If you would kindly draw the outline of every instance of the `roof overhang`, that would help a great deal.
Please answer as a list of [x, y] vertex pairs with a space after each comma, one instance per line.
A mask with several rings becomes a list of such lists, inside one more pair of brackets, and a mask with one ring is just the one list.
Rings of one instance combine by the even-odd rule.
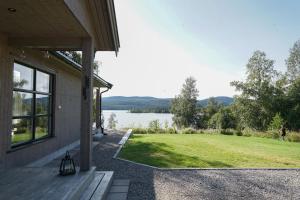
[[52, 1], [30, 0], [11, 0], [7, 1], [0, 1], [0, 33], [7, 36], [10, 45], [42, 49], [47, 50], [82, 50], [82, 42], [84, 38], [93, 38], [94, 46], [96, 51], [113, 51], [117, 52], [120, 46], [119, 41], [118, 32], [113, 0], [58, 0]]
[[[50, 53], [55, 57], [59, 59], [64, 62], [70, 66], [74, 69], [80, 71], [82, 70], [82, 66], [71, 59], [67, 56], [60, 52], [56, 51], [51, 51]], [[96, 74], [94, 72], [94, 83], [93, 83], [95, 87], [104, 88], [106, 88], [111, 89], [113, 86], [114, 85], [106, 81], [102, 78]]]
[[98, 50], [103, 51], [108, 51], [112, 49], [114, 49], [116, 53], [118, 52], [120, 45], [118, 31], [116, 16], [115, 12], [114, 1], [112, 0], [98, 1], [100, 0], [88, 0], [90, 9], [92, 14], [93, 20], [95, 23], [96, 34], [100, 43], [99, 45], [100, 49]]

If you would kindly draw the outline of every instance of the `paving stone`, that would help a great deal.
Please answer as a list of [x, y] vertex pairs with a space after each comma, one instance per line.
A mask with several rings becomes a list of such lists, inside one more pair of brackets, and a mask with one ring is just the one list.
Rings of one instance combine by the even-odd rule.
[[117, 179], [113, 181], [112, 185], [115, 186], [129, 186], [130, 180], [128, 179]]
[[127, 193], [109, 193], [107, 199], [108, 200], [126, 200], [127, 198]]
[[110, 190], [111, 193], [121, 193], [126, 192], [127, 194], [129, 187], [130, 186], [112, 186]]

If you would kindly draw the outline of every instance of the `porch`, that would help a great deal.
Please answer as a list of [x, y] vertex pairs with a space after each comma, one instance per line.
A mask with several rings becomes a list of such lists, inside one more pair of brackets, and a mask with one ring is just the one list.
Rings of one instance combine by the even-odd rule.
[[[105, 85], [105, 81], [95, 74], [93, 68], [94, 55], [96, 51], [107, 51], [118, 52], [119, 46], [119, 40], [113, 0], [61, 0], [48, 2], [37, 0], [27, 0], [21, 1], [0, 1], [0, 142], [0, 199], [92, 199], [94, 194], [99, 199], [103, 198], [113, 176], [113, 172], [97, 172], [92, 165], [93, 109], [93, 97], [97, 97], [96, 130], [100, 130], [100, 105], [101, 87], [111, 88], [111, 84]], [[76, 146], [76, 153], [80, 158], [77, 162], [77, 172], [74, 176], [58, 177], [58, 164], [61, 154]], [[82, 51], [82, 63], [78, 66], [66, 58], [60, 59], [56, 51]], [[43, 129], [38, 127], [39, 109], [37, 101], [40, 95], [48, 95], [48, 102], [44, 104], [45, 120]], [[20, 135], [24, 133], [29, 137], [16, 140], [15, 133]], [[15, 93], [22, 93], [23, 97], [16, 102]], [[46, 93], [39, 89], [40, 84], [46, 89]], [[15, 112], [16, 103], [22, 112]], [[39, 137], [40, 129], [44, 133], [44, 137]], [[15, 67], [16, 63], [20, 63], [19, 70]], [[16, 80], [23, 83], [16, 86]], [[39, 79], [42, 75], [47, 78], [43, 80]], [[24, 83], [30, 86], [23, 88]], [[18, 127], [14, 127], [14, 123], [18, 123]], [[47, 163], [51, 158], [53, 163]], [[96, 88], [96, 95], [92, 94]]]
[[97, 172], [94, 166], [90, 171], [76, 173], [76, 175], [64, 177], [58, 176], [58, 167], [25, 167], [9, 170], [4, 172], [0, 172], [0, 195], [1, 199], [21, 200], [26, 199], [61, 199], [68, 200], [79, 199], [83, 200], [90, 199], [104, 199], [106, 193], [111, 183], [113, 175], [113, 172], [103, 171]]
[[[95, 199], [100, 200], [104, 199], [117, 200], [125, 200], [126, 198], [129, 187], [129, 179], [115, 179], [113, 171], [106, 171], [101, 167], [111, 163], [110, 159], [99, 165], [99, 163], [93, 162], [94, 166], [88, 171], [79, 171], [80, 155], [80, 147], [79, 143], [74, 143], [74, 144], [59, 150], [24, 167], [0, 171], [0, 199], [10, 199], [14, 200], [33, 199], [58, 200], [56, 199], [75, 200], [86, 200]], [[111, 153], [101, 152], [98, 151], [99, 148], [114, 152], [118, 144], [111, 143], [110, 140], [118, 140], [125, 134], [122, 132], [114, 131], [112, 132], [107, 132], [108, 136], [103, 137], [100, 141], [93, 141], [92, 146], [93, 156], [95, 161], [99, 159], [98, 157], [112, 158]], [[63, 177], [58, 175], [59, 166], [66, 150], [70, 152], [71, 157], [74, 158], [77, 172], [74, 176], [69, 176]], [[111, 170], [109, 167], [107, 170]]]

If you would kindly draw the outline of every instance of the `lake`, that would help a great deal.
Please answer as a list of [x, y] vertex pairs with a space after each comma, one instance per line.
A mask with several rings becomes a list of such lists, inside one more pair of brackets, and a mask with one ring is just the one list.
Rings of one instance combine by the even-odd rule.
[[111, 113], [115, 113], [116, 115], [116, 120], [118, 121], [117, 126], [118, 129], [122, 128], [135, 127], [148, 127], [150, 121], [157, 120], [159, 120], [162, 127], [164, 127], [164, 125], [166, 121], [168, 122], [168, 126], [172, 126], [173, 121], [172, 120], [172, 116], [174, 115], [167, 113], [130, 113], [129, 111], [125, 110], [103, 110], [104, 120], [105, 118], [104, 126], [106, 129], [108, 122], [108, 118], [110, 117]]

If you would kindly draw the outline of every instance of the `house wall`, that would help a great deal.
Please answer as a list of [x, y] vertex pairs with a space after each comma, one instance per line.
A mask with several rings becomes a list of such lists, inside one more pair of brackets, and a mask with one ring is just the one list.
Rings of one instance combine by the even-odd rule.
[[[22, 51], [8, 46], [5, 37], [0, 35], [0, 119], [0, 168], [6, 168], [22, 166], [38, 159], [56, 150], [74, 142], [80, 138], [80, 112], [81, 90], [81, 84], [80, 73], [63, 62], [51, 56], [49, 58], [41, 52], [27, 49], [24, 50], [24, 54], [22, 55]], [[54, 74], [55, 78], [54, 97], [54, 137], [25, 146], [19, 147], [13, 150], [10, 146], [11, 132], [12, 114], [13, 64], [14, 60], [25, 63], [33, 67], [47, 71]]]

